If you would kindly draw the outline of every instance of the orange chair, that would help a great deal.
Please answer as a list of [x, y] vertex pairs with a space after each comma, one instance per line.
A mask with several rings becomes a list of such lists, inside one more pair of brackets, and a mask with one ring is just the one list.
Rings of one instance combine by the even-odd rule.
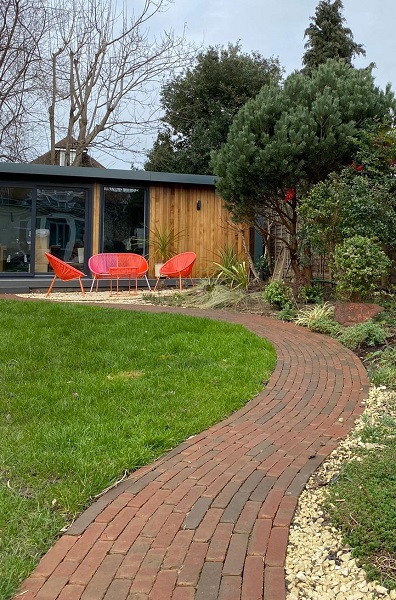
[[110, 295], [112, 292], [112, 279], [114, 275], [117, 283], [117, 294], [118, 292], [118, 283], [120, 278], [128, 278], [129, 282], [129, 292], [130, 290], [130, 278], [135, 279], [135, 295], [138, 291], [137, 278], [145, 278], [149, 290], [152, 291], [147, 276], [147, 274], [149, 267], [147, 260], [141, 255], [130, 253], [119, 253], [117, 256], [117, 267], [109, 267], [110, 277]]
[[189, 278], [193, 286], [194, 285], [191, 274], [196, 258], [196, 254], [193, 252], [184, 252], [173, 257], [163, 264], [159, 271], [154, 291], [157, 289], [158, 282], [161, 277], [170, 278], [179, 278], [179, 289], [182, 290], [182, 278]]
[[81, 280], [82, 277], [85, 277], [85, 274], [61, 260], [53, 255], [49, 253], [45, 252], [46, 257], [55, 274], [53, 279], [47, 292], [46, 297], [48, 297], [52, 289], [54, 284], [57, 277], [64, 281], [69, 281], [78, 278], [83, 296], [85, 293]]

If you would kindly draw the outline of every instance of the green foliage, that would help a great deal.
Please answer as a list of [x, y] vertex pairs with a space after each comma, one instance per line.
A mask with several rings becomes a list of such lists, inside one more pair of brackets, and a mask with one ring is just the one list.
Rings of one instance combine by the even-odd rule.
[[[216, 265], [220, 263], [224, 267], [228, 269], [243, 262], [243, 257], [235, 250], [234, 246], [227, 245], [219, 249], [217, 253], [218, 259], [214, 264]], [[219, 275], [219, 271], [215, 271], [215, 276]]]
[[214, 262], [216, 269], [214, 274], [217, 283], [221, 283], [229, 286], [232, 288], [239, 288], [247, 290], [250, 282], [250, 270], [243, 259], [241, 255], [237, 252], [233, 246], [226, 246], [218, 251], [219, 262]]
[[367, 355], [365, 363], [366, 363], [367, 368], [370, 381], [375, 385], [385, 385], [387, 388], [396, 389], [396, 347], [388, 347], [383, 350], [374, 352]]
[[288, 304], [285, 307], [280, 310], [277, 316], [278, 319], [283, 321], [290, 322], [294, 321], [297, 315], [297, 311], [294, 307]]
[[359, 301], [368, 297], [374, 292], [381, 277], [386, 277], [391, 267], [391, 262], [379, 245], [371, 239], [356, 235], [336, 246], [334, 253], [334, 276], [337, 283], [336, 293], [342, 299]]
[[308, 240], [313, 250], [327, 257], [334, 252], [335, 245], [341, 243], [344, 239], [357, 235], [374, 238], [386, 245], [394, 245], [396, 241], [396, 188], [392, 163], [392, 157], [396, 156], [396, 139], [394, 134], [386, 123], [378, 123], [371, 127], [361, 130], [355, 138], [355, 162], [339, 173], [333, 173], [324, 181], [319, 183], [301, 200], [298, 212], [302, 225], [300, 229], [302, 237]]
[[165, 262], [176, 254], [176, 245], [182, 236], [182, 232], [175, 232], [173, 227], [164, 227], [160, 228], [156, 227], [149, 231], [149, 247], [154, 259], [161, 262]]
[[[396, 486], [396, 472], [394, 467], [396, 458], [396, 441], [394, 436], [395, 430], [393, 426], [393, 435], [388, 438], [382, 435], [381, 450], [360, 450], [360, 461], [352, 460], [345, 464], [340, 476], [329, 488], [330, 496], [325, 509], [335, 525], [340, 529], [344, 536], [344, 542], [353, 548], [352, 554], [358, 558], [367, 571], [369, 579], [379, 581], [391, 588], [396, 588], [396, 580], [393, 568], [386, 569], [386, 562], [380, 559], [386, 556], [393, 557], [396, 553], [396, 539], [394, 533], [396, 529], [396, 512], [395, 508]], [[385, 431], [381, 425], [375, 440]], [[368, 434], [373, 437], [373, 430]]]
[[323, 297], [324, 293], [322, 284], [317, 281], [313, 279], [311, 285], [306, 285], [299, 289], [298, 296], [300, 300], [308, 304], [313, 303], [319, 303], [323, 302]]
[[[328, 60], [308, 76], [297, 72], [289, 76], [282, 86], [273, 84], [265, 86], [253, 100], [248, 101], [235, 118], [230, 128], [227, 141], [213, 157], [214, 173], [219, 176], [217, 190], [236, 220], [259, 227], [259, 221], [270, 214], [273, 221], [283, 225], [284, 236], [283, 240], [290, 252], [291, 263], [294, 273], [298, 276], [300, 266], [297, 210], [301, 197], [305, 196], [314, 185], [323, 180], [332, 172], [352, 162], [355, 150], [354, 140], [359, 130], [374, 121], [386, 118], [395, 104], [393, 95], [388, 89], [384, 92], [375, 86], [373, 78], [369, 71], [355, 69], [343, 62]], [[294, 196], [285, 202], [288, 190], [295, 190]]]
[[230, 124], [240, 108], [265, 85], [272, 81], [280, 81], [281, 71], [278, 60], [273, 58], [265, 59], [256, 51], [250, 55], [241, 52], [240, 43], [225, 48], [220, 46], [212, 47], [198, 55], [195, 65], [162, 86], [161, 103], [165, 113], [162, 119], [164, 125], [156, 140], [145, 165], [146, 170], [188, 173], [210, 174], [210, 152], [219, 148], [225, 142]]
[[341, 0], [321, 0], [315, 10], [315, 17], [311, 17], [311, 22], [304, 35], [308, 40], [305, 45], [306, 51], [303, 58], [304, 71], [308, 73], [328, 59], [344, 60], [350, 64], [354, 56], [366, 54], [363, 46], [354, 42], [351, 30], [343, 25], [345, 19], [342, 15], [343, 4]]
[[254, 262], [254, 266], [256, 271], [260, 277], [261, 279], [265, 280], [269, 277], [270, 273], [268, 262], [268, 260], [266, 256], [261, 256]]
[[274, 367], [275, 353], [270, 344], [239, 326], [186, 316], [112, 310], [107, 308], [62, 303], [1, 301], [0, 320], [0, 382], [0, 457], [1, 473], [0, 502], [0, 598], [11, 597], [18, 585], [57, 538], [59, 531], [90, 503], [96, 494], [137, 468], [150, 462], [188, 437], [223, 419], [257, 394]]
[[228, 285], [232, 288], [237, 288], [239, 287], [247, 291], [249, 285], [250, 279], [250, 274], [249, 269], [244, 260], [243, 262], [235, 264], [230, 267], [226, 267], [226, 266], [219, 263], [215, 263], [218, 269], [217, 281], [224, 284]]
[[263, 298], [265, 302], [280, 309], [291, 308], [294, 304], [294, 299], [293, 292], [290, 286], [284, 281], [280, 280], [281, 281], [273, 281], [267, 284], [264, 290], [263, 294]]
[[327, 303], [308, 307], [299, 310], [295, 319], [294, 318], [295, 323], [301, 326], [307, 327], [316, 332], [325, 334], [334, 337], [339, 333], [341, 328], [334, 318], [334, 306], [326, 302]]
[[343, 345], [350, 349], [354, 350], [362, 346], [375, 346], [384, 344], [389, 336], [389, 332], [379, 324], [369, 319], [368, 321], [348, 327], [344, 327], [337, 338]]

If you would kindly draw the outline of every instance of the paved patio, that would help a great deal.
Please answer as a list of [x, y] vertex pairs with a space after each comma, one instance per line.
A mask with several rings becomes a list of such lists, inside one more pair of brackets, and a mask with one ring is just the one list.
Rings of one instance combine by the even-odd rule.
[[243, 408], [210, 429], [189, 439], [154, 463], [143, 468], [102, 496], [83, 513], [43, 558], [35, 571], [22, 585], [19, 598], [30, 600], [283, 600], [285, 596], [284, 566], [290, 525], [300, 493], [309, 477], [351, 429], [363, 409], [361, 401], [368, 395], [368, 381], [364, 367], [355, 355], [333, 340], [288, 323], [249, 314], [177, 309], [148, 306], [112, 305], [118, 309], [182, 313], [238, 323], [273, 342], [277, 352], [276, 368], [265, 390]]

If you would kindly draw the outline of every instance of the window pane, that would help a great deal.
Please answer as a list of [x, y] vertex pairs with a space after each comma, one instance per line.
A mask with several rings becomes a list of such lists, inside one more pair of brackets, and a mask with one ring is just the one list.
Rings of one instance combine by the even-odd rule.
[[28, 188], [8, 187], [0, 187], [0, 272], [26, 272], [30, 271], [31, 227], [32, 194], [32, 190]]
[[144, 207], [145, 193], [144, 189], [121, 188], [105, 188], [104, 192], [105, 200], [104, 207], [103, 240], [103, 252], [131, 252], [139, 254], [144, 254], [145, 250], [145, 213]]
[[59, 258], [79, 268], [83, 268], [84, 258], [85, 210], [87, 190], [79, 188], [39, 188], [37, 192], [37, 208], [35, 238], [36, 242], [35, 261], [35, 272], [47, 272], [48, 266], [44, 253], [49, 251]]

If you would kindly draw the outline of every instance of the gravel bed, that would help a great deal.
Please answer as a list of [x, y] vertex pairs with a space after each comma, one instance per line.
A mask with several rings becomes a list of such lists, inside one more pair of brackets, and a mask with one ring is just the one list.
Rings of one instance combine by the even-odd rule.
[[343, 546], [340, 533], [324, 522], [322, 507], [327, 494], [326, 485], [339, 472], [342, 465], [347, 461], [354, 460], [356, 448], [364, 445], [359, 435], [363, 427], [363, 415], [375, 425], [381, 414], [386, 413], [396, 419], [396, 393], [381, 386], [371, 388], [365, 407], [364, 413], [356, 422], [356, 426], [349, 436], [343, 440], [310, 479], [301, 495], [290, 531], [286, 565], [287, 600], [351, 600], [396, 599], [396, 590], [389, 591], [377, 582], [367, 582], [365, 571], [357, 566], [356, 560], [351, 557], [351, 549]]
[[159, 298], [170, 295], [175, 294], [175, 289], [171, 289], [152, 292], [146, 290], [140, 291], [136, 294], [132, 291], [120, 291], [117, 295], [115, 291], [111, 296], [109, 291], [88, 292], [83, 296], [81, 292], [76, 291], [70, 292], [51, 292], [47, 299], [45, 292], [36, 292], [16, 294], [19, 297], [58, 302], [56, 301], [75, 303], [95, 303], [134, 304], [148, 305], [153, 303], [150, 298], [152, 294]]

